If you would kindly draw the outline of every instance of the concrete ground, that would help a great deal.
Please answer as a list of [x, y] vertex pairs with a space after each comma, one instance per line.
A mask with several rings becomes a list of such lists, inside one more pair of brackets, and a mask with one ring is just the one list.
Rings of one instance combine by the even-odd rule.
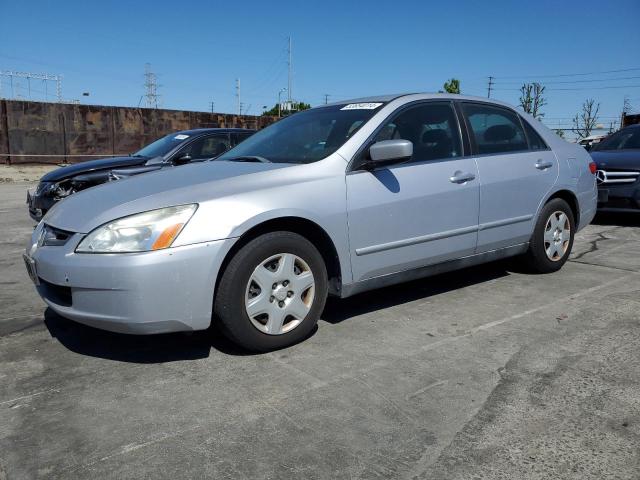
[[500, 263], [432, 278], [329, 303], [315, 334], [302, 344], [270, 354], [246, 355], [223, 339], [206, 333], [132, 337], [103, 332], [66, 321], [45, 308], [27, 279], [20, 254], [32, 227], [24, 203], [24, 184], [0, 184], [1, 247], [0, 312], [0, 479], [53, 478], [75, 479], [96, 478], [284, 478], [567, 479], [640, 478], [640, 218], [605, 217], [579, 234], [571, 260], [559, 274], [529, 276]]

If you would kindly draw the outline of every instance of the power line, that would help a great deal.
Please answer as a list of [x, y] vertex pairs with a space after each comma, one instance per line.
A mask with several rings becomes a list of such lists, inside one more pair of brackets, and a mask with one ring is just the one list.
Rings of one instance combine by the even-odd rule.
[[508, 76], [492, 77], [495, 78], [501, 78], [506, 79], [510, 78], [514, 79], [525, 78], [557, 78], [561, 77], [582, 76], [598, 74], [617, 73], [635, 71], [640, 71], [640, 67], [635, 68], [621, 69], [616, 70], [600, 71], [592, 72], [570, 73], [566, 74], [544, 75], [528, 75]]
[[[627, 89], [632, 88], [640, 88], [640, 84], [638, 85], [609, 86], [586, 87], [566, 88], [557, 88], [545, 89], [545, 92], [560, 91], [569, 91], [592, 90], [614, 89], [625, 88]], [[493, 91], [520, 91], [520, 88], [494, 88]]]
[[[600, 82], [639, 79], [640, 79], [640, 76], [632, 76], [628, 77], [621, 77], [615, 78], [597, 79], [579, 80], [557, 81], [545, 81], [543, 85], [560, 84], [588, 83]], [[496, 82], [495, 85], [513, 85], [520, 84], [520, 82]]]

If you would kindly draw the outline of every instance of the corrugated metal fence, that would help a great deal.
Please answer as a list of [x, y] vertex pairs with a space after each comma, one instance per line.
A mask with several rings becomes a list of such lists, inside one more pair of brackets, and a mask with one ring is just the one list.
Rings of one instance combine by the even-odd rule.
[[0, 162], [13, 164], [24, 163], [75, 163], [104, 156], [125, 155], [135, 151], [159, 137], [177, 130], [206, 127], [229, 127], [259, 129], [275, 121], [275, 117], [242, 116], [227, 114], [170, 110], [52, 103], [10, 100], [0, 100]]

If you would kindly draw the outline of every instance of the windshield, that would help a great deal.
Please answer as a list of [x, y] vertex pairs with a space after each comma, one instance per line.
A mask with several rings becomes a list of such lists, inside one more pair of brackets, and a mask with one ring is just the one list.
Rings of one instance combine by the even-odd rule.
[[608, 137], [595, 146], [594, 150], [617, 150], [640, 149], [640, 128], [636, 127], [634, 128], [624, 129], [617, 132]]
[[186, 134], [174, 133], [159, 139], [137, 151], [133, 156], [139, 156], [153, 158], [166, 155], [168, 153], [174, 148], [184, 142], [192, 136]]
[[310, 163], [323, 159], [341, 147], [383, 104], [379, 103], [368, 103], [331, 106], [311, 109], [287, 117], [253, 135], [239, 145], [215, 160], [256, 160], [277, 163]]

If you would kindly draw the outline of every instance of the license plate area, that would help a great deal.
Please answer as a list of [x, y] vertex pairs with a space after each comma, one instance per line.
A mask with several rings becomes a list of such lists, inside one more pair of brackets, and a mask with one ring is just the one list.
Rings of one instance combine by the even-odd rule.
[[24, 252], [23, 258], [28, 275], [35, 285], [40, 285], [39, 279], [37, 273], [35, 260], [25, 253]]
[[609, 192], [609, 190], [605, 189], [598, 189], [598, 203], [604, 203], [608, 202]]

